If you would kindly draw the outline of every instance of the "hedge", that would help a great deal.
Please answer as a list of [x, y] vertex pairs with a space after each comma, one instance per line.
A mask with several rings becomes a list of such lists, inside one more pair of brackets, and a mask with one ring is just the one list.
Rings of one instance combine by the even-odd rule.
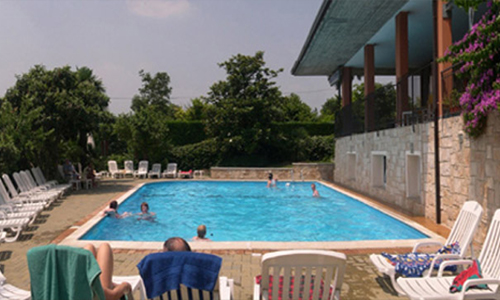
[[302, 122], [287, 122], [285, 123], [273, 123], [271, 129], [271, 130], [275, 132], [279, 132], [286, 136], [292, 135], [295, 130], [301, 129], [305, 130], [309, 136], [326, 136], [334, 134], [334, 123]]
[[208, 169], [210, 167], [218, 165], [220, 158], [220, 154], [216, 143], [214, 139], [209, 139], [198, 143], [175, 147], [172, 150], [170, 156], [170, 161], [178, 163], [178, 168], [182, 170]]

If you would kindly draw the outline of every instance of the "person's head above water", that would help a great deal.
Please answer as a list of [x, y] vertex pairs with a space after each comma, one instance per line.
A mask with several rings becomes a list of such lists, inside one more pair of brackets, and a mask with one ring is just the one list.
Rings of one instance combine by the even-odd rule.
[[163, 251], [165, 252], [169, 251], [173, 252], [178, 251], [176, 252], [183, 251], [191, 251], [191, 249], [188, 243], [183, 239], [179, 237], [172, 237], [168, 239], [164, 243], [163, 247]]
[[109, 208], [117, 210], [116, 209], [118, 208], [118, 204], [116, 200], [114, 200], [110, 202], [109, 207]]
[[206, 234], [206, 226], [204, 225], [199, 225], [197, 229], [197, 234], [198, 238], [204, 239]]
[[141, 202], [141, 212], [144, 213], [148, 213], [149, 210], [149, 206], [147, 202], [143, 202], [142, 204]]
[[315, 183], [311, 184], [311, 187], [313, 191], [316, 190], [316, 185], [314, 184]]
[[270, 172], [269, 171], [268, 178], [270, 180], [274, 179], [273, 178], [273, 174]]

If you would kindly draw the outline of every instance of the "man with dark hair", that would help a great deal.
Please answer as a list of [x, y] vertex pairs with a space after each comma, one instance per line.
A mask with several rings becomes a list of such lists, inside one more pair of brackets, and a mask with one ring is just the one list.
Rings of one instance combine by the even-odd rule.
[[173, 237], [168, 239], [167, 239], [164, 244], [163, 249], [164, 252], [171, 251], [186, 251], [190, 252], [192, 250], [191, 249], [188, 243], [183, 239], [179, 237]]

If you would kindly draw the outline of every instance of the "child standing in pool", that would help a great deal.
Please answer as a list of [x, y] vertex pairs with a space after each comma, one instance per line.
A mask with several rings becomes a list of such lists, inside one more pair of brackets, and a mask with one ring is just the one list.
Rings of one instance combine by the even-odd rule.
[[316, 186], [313, 182], [313, 184], [311, 184], [311, 188], [313, 192], [313, 197], [320, 197], [319, 193], [316, 188]]
[[157, 215], [153, 212], [149, 212], [149, 206], [147, 202], [143, 202], [141, 205], [141, 211], [142, 212], [138, 213], [139, 218], [138, 218], [139, 220], [143, 219], [144, 220], [148, 220], [153, 221], [156, 216]]
[[122, 213], [124, 214], [119, 214], [117, 211], [118, 207], [118, 204], [116, 200], [114, 200], [110, 203], [109, 208], [108, 208], [104, 210], [104, 214], [115, 218], [124, 218], [129, 216], [130, 214], [127, 212]]

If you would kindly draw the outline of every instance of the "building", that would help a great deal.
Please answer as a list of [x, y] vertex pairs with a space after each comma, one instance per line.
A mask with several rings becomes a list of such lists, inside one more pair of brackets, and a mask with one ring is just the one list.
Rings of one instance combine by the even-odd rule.
[[[462, 130], [463, 120], [455, 113], [456, 89], [458, 93], [464, 85], [453, 74], [456, 66], [436, 62], [453, 42], [461, 39], [469, 28], [469, 14], [449, 3], [437, 0], [324, 0], [300, 54], [292, 69], [292, 74], [299, 76], [326, 76], [331, 85], [336, 85], [341, 92], [342, 110], [336, 119], [335, 182], [351, 189], [367, 195], [408, 214], [426, 217], [449, 226], [453, 223], [463, 202], [473, 198], [482, 204], [486, 212], [482, 224], [487, 225], [494, 212], [500, 205], [500, 119], [498, 113], [489, 118], [486, 134], [472, 141]], [[395, 102], [389, 109], [380, 107], [385, 102], [375, 87], [376, 76], [394, 75]], [[363, 78], [365, 99], [359, 103], [352, 102], [352, 77]], [[478, 20], [485, 10], [480, 6], [473, 19]], [[488, 226], [482, 226], [483, 237]]]

